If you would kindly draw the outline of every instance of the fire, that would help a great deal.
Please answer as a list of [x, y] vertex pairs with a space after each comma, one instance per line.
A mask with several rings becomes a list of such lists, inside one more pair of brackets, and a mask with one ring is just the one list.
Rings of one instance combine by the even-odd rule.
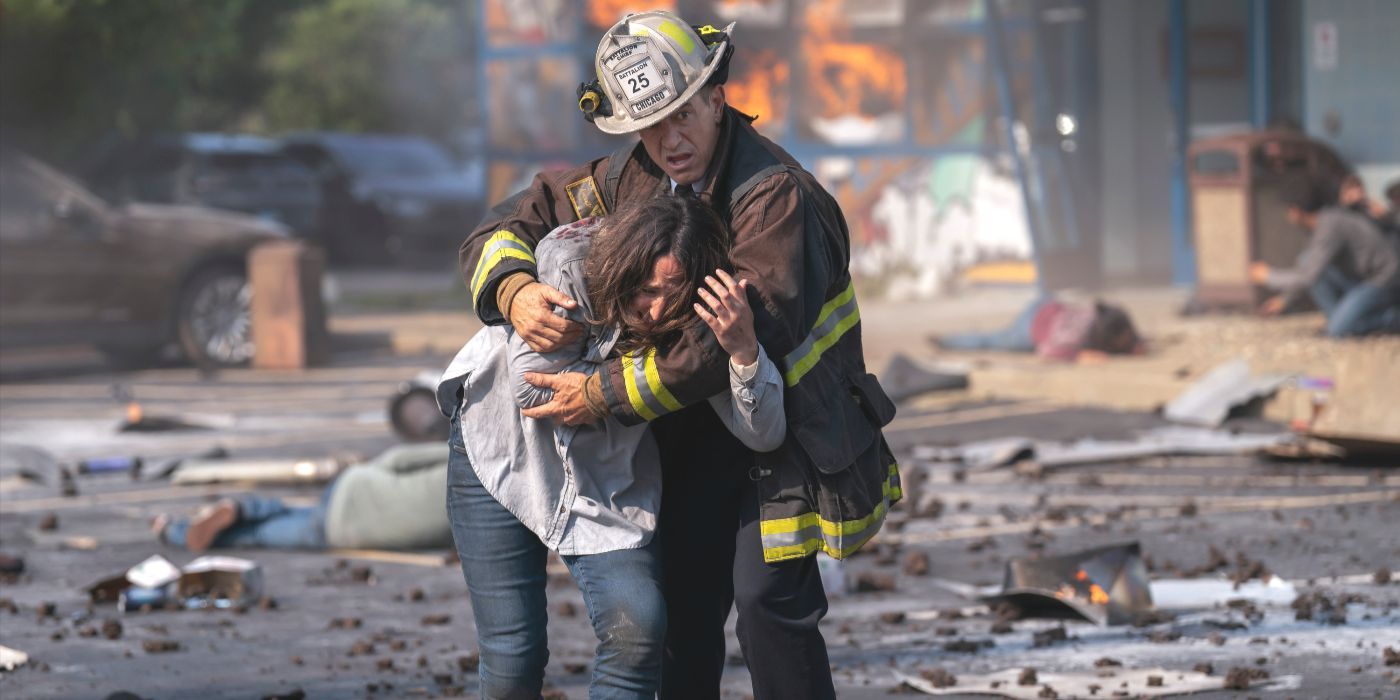
[[125, 410], [126, 419], [127, 423], [132, 424], [140, 423], [143, 416], [143, 410], [140, 404], [135, 401], [127, 403]]
[[849, 30], [840, 16], [841, 0], [817, 0], [806, 11], [802, 46], [806, 61], [807, 85], [815, 100], [813, 106], [823, 118], [832, 118], [851, 115], [878, 116], [903, 109], [907, 90], [904, 58], [895, 51], [880, 46], [849, 42]]
[[[742, 73], [733, 73], [725, 86], [725, 94], [728, 103], [743, 113], [763, 117], [761, 124], [780, 124], [786, 109], [789, 66], [774, 49], [761, 49], [742, 57]], [[737, 61], [733, 68], [740, 68]]]
[[1089, 578], [1088, 573], [1081, 569], [1076, 573], [1075, 578], [1076, 581], [1087, 581]]
[[676, 12], [676, 0], [653, 0], [645, 2], [641, 0], [589, 0], [587, 7], [587, 19], [593, 25], [600, 28], [609, 28], [627, 14], [654, 10]]
[[1109, 601], [1109, 596], [1105, 590], [1096, 584], [1091, 584], [1090, 589], [1090, 603], [1098, 605], [1106, 605]]

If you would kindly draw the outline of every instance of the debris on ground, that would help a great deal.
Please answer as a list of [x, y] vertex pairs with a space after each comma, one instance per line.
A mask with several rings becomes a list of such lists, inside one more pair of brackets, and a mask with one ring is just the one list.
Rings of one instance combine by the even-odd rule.
[[[1013, 668], [982, 675], [960, 674], [956, 686], [938, 686], [922, 675], [916, 676], [896, 671], [894, 676], [904, 685], [930, 695], [990, 695], [1027, 700], [1036, 700], [1047, 696], [1080, 698], [1097, 697], [1163, 697], [1221, 689], [1221, 678], [1194, 671], [1179, 671], [1161, 668], [1137, 669], [1103, 668], [1093, 671], [1060, 673], [1030, 668]], [[1269, 680], [1269, 674], [1261, 669], [1234, 669], [1243, 672], [1246, 683]], [[1285, 677], [1251, 687], [1263, 690], [1273, 687], [1285, 687], [1297, 677]], [[1227, 679], [1224, 688], [1232, 688]], [[1110, 688], [1113, 693], [1100, 692]]]
[[932, 365], [916, 361], [901, 353], [896, 353], [879, 376], [879, 383], [891, 401], [898, 402], [923, 394], [938, 391], [965, 389], [969, 386], [968, 370], [966, 366], [949, 363], [943, 363]]
[[58, 529], [59, 521], [57, 516], [54, 512], [49, 512], [41, 518], [37, 526], [38, 530], [43, 531], [53, 531]]
[[1270, 679], [1270, 672], [1259, 668], [1233, 667], [1226, 674], [1223, 684], [1223, 688], [1229, 690], [1247, 690], [1251, 688], [1254, 681]]
[[1211, 427], [1221, 425], [1232, 412], [1253, 402], [1273, 395], [1292, 376], [1288, 374], [1270, 374], [1253, 376], [1248, 361], [1241, 359], [1235, 359], [1212, 369], [1165, 406], [1162, 414], [1171, 421]]
[[213, 484], [234, 482], [261, 485], [300, 485], [328, 483], [352, 462], [347, 458], [334, 457], [314, 460], [302, 459], [260, 459], [234, 460], [222, 458], [216, 459], [189, 459], [182, 462], [171, 476], [171, 484], [178, 485]]
[[957, 677], [942, 667], [920, 671], [920, 677], [936, 688], [947, 688], [956, 686], [957, 682]]
[[431, 614], [422, 617], [420, 622], [422, 626], [436, 626], [447, 625], [451, 623], [452, 617], [450, 614]]
[[1139, 544], [1133, 543], [1100, 547], [1059, 556], [1034, 559], [1013, 559], [1007, 563], [1001, 593], [981, 598], [989, 604], [1012, 603], [1023, 617], [1040, 617], [1082, 619], [1099, 625], [1130, 624], [1138, 612], [1153, 609], [1153, 599]]
[[166, 653], [179, 651], [181, 647], [179, 642], [174, 640], [167, 640], [157, 639], [155, 640], [144, 640], [142, 644], [143, 649], [148, 653], [154, 654], [159, 653]]
[[876, 572], [862, 572], [856, 578], [855, 590], [857, 593], [894, 591], [896, 587], [894, 577], [888, 574]]
[[4, 646], [0, 646], [0, 671], [12, 671], [28, 662], [29, 656], [24, 652]]

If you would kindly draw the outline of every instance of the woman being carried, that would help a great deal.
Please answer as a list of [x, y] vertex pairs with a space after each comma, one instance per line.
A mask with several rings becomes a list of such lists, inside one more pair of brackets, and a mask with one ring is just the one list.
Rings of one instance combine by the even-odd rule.
[[[448, 511], [472, 602], [481, 654], [481, 695], [486, 698], [538, 698], [546, 664], [546, 562], [550, 549], [558, 553], [577, 581], [598, 640], [590, 698], [651, 698], [658, 690], [665, 623], [655, 531], [661, 491], [658, 451], [646, 425], [624, 426], [613, 419], [577, 428], [522, 416], [521, 410], [547, 402], [552, 392], [527, 383], [530, 374], [594, 373], [612, 353], [624, 357], [624, 370], [637, 369], [627, 387], [663, 404], [675, 398], [654, 395], [641, 358], [685, 333], [712, 333], [731, 358], [730, 391], [710, 399], [712, 408], [736, 436], [755, 451], [775, 450], [785, 438], [781, 376], [757, 343], [746, 295], [749, 284], [726, 273], [729, 236], [719, 216], [695, 198], [662, 196], [602, 219], [587, 219], [555, 229], [535, 249], [539, 279], [577, 300], [578, 308], [562, 312], [585, 327], [581, 338], [551, 353], [536, 353], [507, 326], [483, 328], [457, 355], [439, 387], [439, 403], [454, 416], [448, 472]], [[709, 332], [692, 317], [692, 309], [710, 328]]]

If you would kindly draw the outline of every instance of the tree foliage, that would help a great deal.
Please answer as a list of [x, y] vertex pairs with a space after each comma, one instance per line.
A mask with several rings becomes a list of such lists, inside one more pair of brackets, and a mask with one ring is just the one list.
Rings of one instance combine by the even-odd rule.
[[451, 0], [0, 0], [0, 134], [6, 141], [69, 165], [103, 140], [169, 131], [385, 130], [445, 136], [464, 124], [471, 64], [465, 17], [469, 2]]

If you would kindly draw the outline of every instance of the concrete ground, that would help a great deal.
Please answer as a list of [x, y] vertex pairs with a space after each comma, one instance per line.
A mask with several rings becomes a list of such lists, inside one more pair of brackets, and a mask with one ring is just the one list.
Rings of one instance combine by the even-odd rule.
[[[896, 675], [941, 667], [959, 676], [1008, 669], [1099, 671], [1094, 661], [1109, 656], [1129, 668], [1158, 667], [1181, 672], [1209, 662], [1218, 678], [1234, 667], [1263, 668], [1271, 678], [1251, 696], [1308, 698], [1393, 697], [1400, 673], [1384, 661], [1384, 647], [1400, 648], [1400, 587], [1375, 582], [1374, 572], [1400, 567], [1400, 474], [1383, 462], [1365, 467], [1238, 457], [1157, 459], [1027, 473], [1007, 469], [969, 473], [919, 457], [928, 447], [1012, 434], [1042, 439], [1115, 438], [1165, 423], [1149, 411], [1222, 359], [1244, 355], [1264, 369], [1340, 374], [1347, 363], [1400, 354], [1391, 341], [1334, 342], [1313, 337], [1320, 320], [1307, 316], [1266, 323], [1246, 318], [1176, 318], [1185, 296], [1174, 290], [1128, 290], [1112, 295], [1129, 307], [1154, 343], [1155, 354], [1089, 367], [1047, 365], [1023, 356], [939, 354], [924, 336], [1004, 323], [1030, 298], [1024, 290], [989, 290], [939, 302], [862, 305], [868, 363], [877, 370], [898, 351], [925, 360], [957, 360], [972, 367], [972, 388], [909, 401], [885, 433], [898, 454], [908, 494], [876, 541], [838, 568], [847, 588], [888, 575], [890, 590], [835, 594], [823, 625], [841, 698], [882, 698], [900, 687]], [[449, 308], [451, 282], [406, 285], [376, 279], [344, 282], [331, 322], [339, 347], [331, 366], [293, 373], [238, 370], [207, 377], [181, 367], [114, 373], [78, 350], [20, 361], [6, 355], [0, 387], [0, 552], [24, 557], [27, 571], [0, 587], [0, 644], [30, 653], [30, 665], [0, 676], [2, 697], [92, 698], [123, 688], [151, 698], [247, 698], [303, 689], [308, 697], [476, 696], [469, 658], [476, 647], [464, 583], [445, 553], [236, 551], [261, 563], [275, 610], [118, 613], [111, 603], [89, 605], [82, 587], [159, 552], [179, 565], [193, 557], [154, 542], [145, 526], [157, 512], [189, 513], [214, 497], [248, 491], [245, 485], [182, 487], [115, 476], [79, 476], [76, 496], [61, 496], [56, 464], [105, 455], [142, 455], [147, 466], [221, 445], [236, 457], [319, 457], [348, 453], [372, 454], [395, 442], [383, 412], [396, 386], [422, 369], [439, 368], [476, 327], [469, 315]], [[1216, 604], [1144, 627], [1066, 624], [1066, 641], [1036, 647], [1035, 635], [1060, 623], [1029, 619], [993, 634], [989, 611], [944, 584], [996, 585], [1008, 559], [1127, 541], [1140, 542], [1156, 578], [1174, 578], [1209, 561], [1212, 546], [1226, 556], [1223, 565], [1199, 576], [1215, 581], [1254, 561], [1301, 590], [1346, 597], [1344, 624], [1298, 619], [1288, 603], [1259, 604], [1257, 613]], [[593, 640], [579, 595], [561, 566], [550, 594], [551, 657], [547, 681], [562, 697], [585, 698]], [[210, 429], [148, 434], [118, 433], [123, 407], [116, 395], [135, 397], [150, 415], [180, 416]], [[739, 698], [749, 693], [748, 676], [731, 637], [724, 696]], [[258, 491], [310, 503], [321, 487], [259, 487]], [[121, 622], [121, 636], [109, 640], [100, 633], [104, 620]], [[145, 641], [178, 641], [175, 651], [151, 653]], [[1273, 423], [1246, 418], [1241, 430], [1273, 430]], [[419, 303], [439, 310], [404, 314], [394, 309]], [[907, 566], [921, 554], [930, 562], [926, 572]], [[347, 574], [353, 567], [370, 567], [366, 581]], [[336, 618], [358, 618], [359, 626], [332, 626]]]

